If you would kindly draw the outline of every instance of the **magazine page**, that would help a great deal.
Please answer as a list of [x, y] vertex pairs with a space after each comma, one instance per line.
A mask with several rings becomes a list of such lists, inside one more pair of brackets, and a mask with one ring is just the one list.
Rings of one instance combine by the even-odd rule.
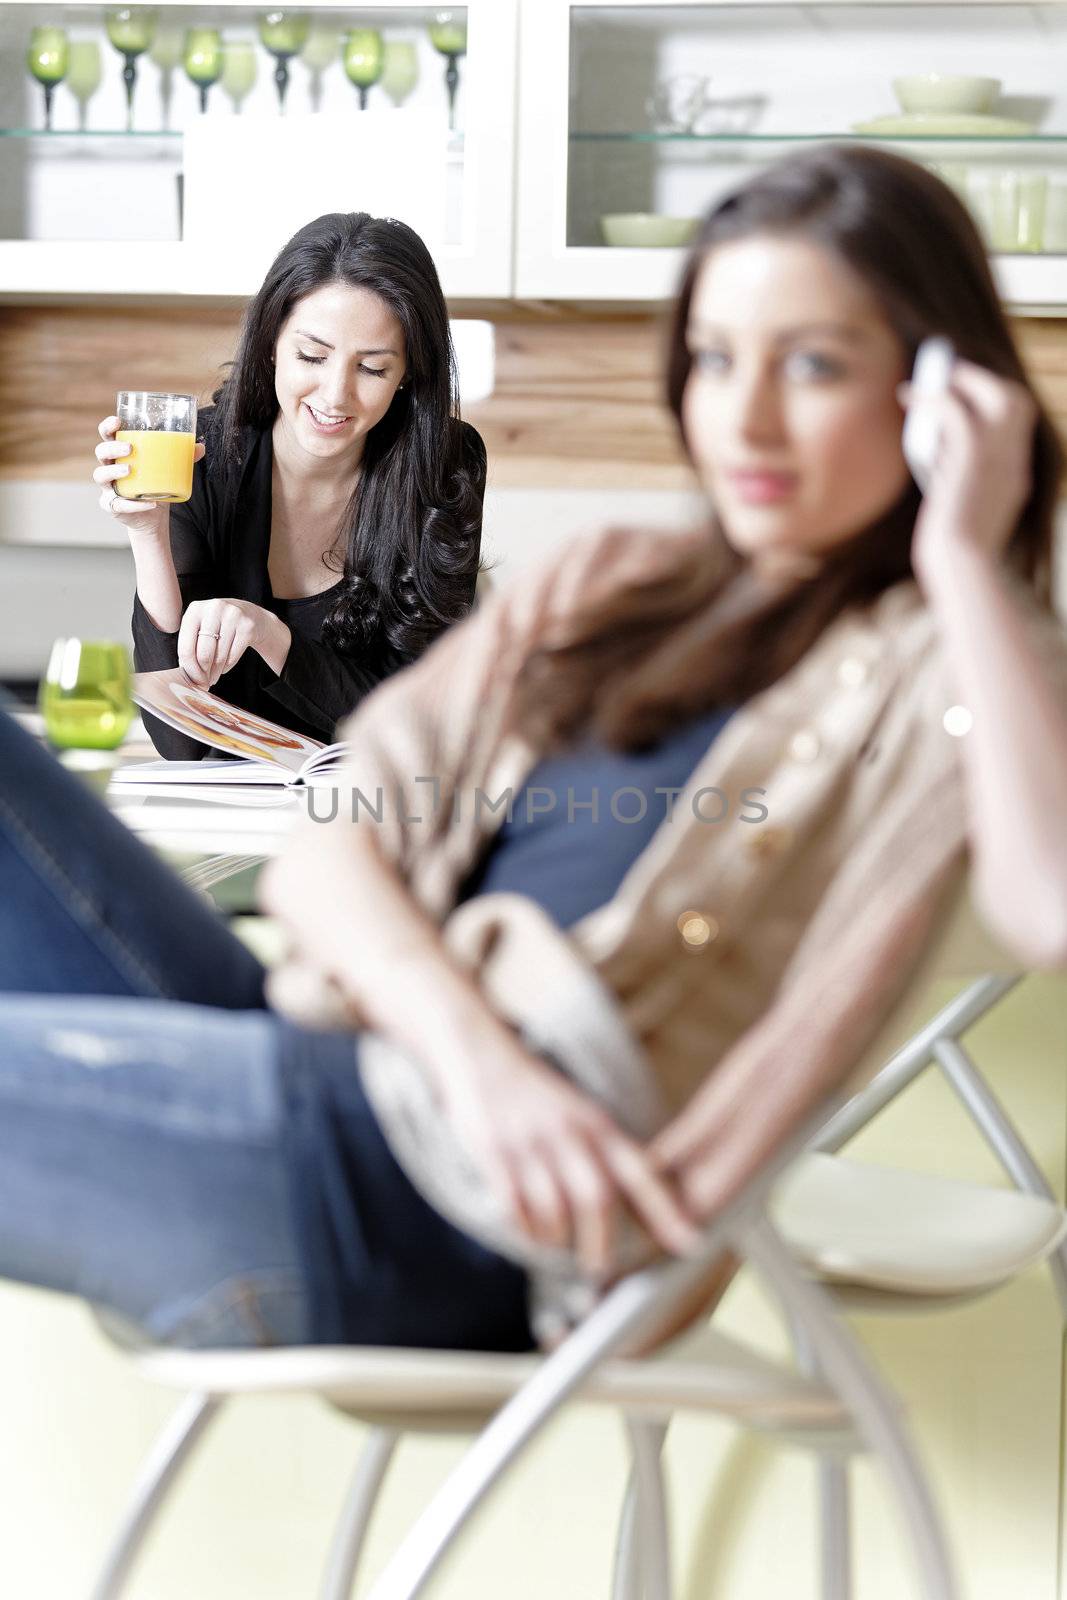
[[233, 706], [213, 693], [190, 685], [181, 670], [176, 668], [149, 673], [134, 674], [131, 684], [131, 695], [136, 704], [170, 726], [228, 754], [252, 761], [273, 763], [291, 773], [299, 773], [307, 760], [326, 748], [321, 742], [307, 738], [267, 719]]

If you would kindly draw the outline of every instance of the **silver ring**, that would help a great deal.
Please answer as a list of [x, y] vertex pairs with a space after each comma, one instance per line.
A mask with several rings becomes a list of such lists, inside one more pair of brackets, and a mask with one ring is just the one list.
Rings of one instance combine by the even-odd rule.
[[217, 640], [219, 639], [220, 635], [219, 633], [214, 633], [201, 629], [200, 632], [200, 637], [208, 637]]
[[112, 507], [119, 497], [117, 492], [113, 487], [110, 492], [110, 497], [107, 503], [108, 509]]

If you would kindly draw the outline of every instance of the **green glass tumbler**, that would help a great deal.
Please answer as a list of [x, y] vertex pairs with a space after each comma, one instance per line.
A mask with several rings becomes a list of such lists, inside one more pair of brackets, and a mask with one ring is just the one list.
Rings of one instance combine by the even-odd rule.
[[384, 42], [381, 33], [373, 29], [356, 29], [347, 33], [344, 40], [343, 65], [346, 76], [359, 91], [360, 109], [366, 109], [369, 90], [382, 78], [385, 62]]
[[127, 105], [127, 131], [132, 131], [134, 95], [138, 57], [152, 46], [155, 35], [157, 18], [155, 10], [139, 7], [124, 7], [105, 13], [105, 27], [109, 41], [124, 57], [123, 81], [125, 86]]
[[26, 58], [28, 71], [43, 87], [45, 106], [45, 128], [50, 131], [52, 127], [52, 103], [54, 90], [67, 74], [69, 59], [69, 46], [66, 32], [62, 28], [41, 26], [32, 29]]
[[449, 107], [449, 129], [454, 130], [455, 126], [457, 94], [460, 80], [458, 62], [467, 52], [467, 29], [466, 14], [465, 10], [439, 10], [428, 30], [431, 43], [436, 51], [447, 59], [445, 81]]
[[183, 65], [187, 76], [199, 91], [199, 110], [206, 114], [208, 90], [218, 81], [223, 69], [223, 52], [222, 39], [219, 30], [212, 28], [196, 28], [187, 31], [184, 42]]
[[110, 641], [83, 641], [76, 638], [60, 638], [54, 643], [46, 674], [40, 685], [39, 707], [50, 743], [61, 749], [114, 750], [124, 739], [134, 714], [130, 694], [130, 668], [125, 646]]
[[311, 24], [310, 16], [307, 12], [274, 10], [263, 13], [259, 19], [259, 35], [261, 43], [276, 59], [274, 78], [278, 95], [280, 113], [284, 113], [289, 79], [288, 62], [293, 56], [298, 55], [307, 43]]

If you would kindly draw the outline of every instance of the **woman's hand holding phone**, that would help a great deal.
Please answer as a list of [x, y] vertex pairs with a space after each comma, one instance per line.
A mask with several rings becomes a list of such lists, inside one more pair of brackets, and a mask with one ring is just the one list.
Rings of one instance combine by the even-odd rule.
[[912, 561], [919, 580], [961, 548], [999, 560], [1010, 538], [1031, 490], [1033, 437], [1037, 411], [1032, 396], [1022, 384], [999, 376], [974, 363], [956, 357], [941, 394], [917, 394], [912, 384], [902, 385], [897, 396], [907, 405], [926, 408], [936, 428], [936, 442], [913, 538]]

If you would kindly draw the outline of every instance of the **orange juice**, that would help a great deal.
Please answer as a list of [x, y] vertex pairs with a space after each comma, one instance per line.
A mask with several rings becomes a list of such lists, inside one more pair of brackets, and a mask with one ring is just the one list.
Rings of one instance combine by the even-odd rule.
[[119, 429], [115, 436], [117, 440], [131, 443], [131, 455], [119, 459], [129, 466], [129, 474], [115, 481], [116, 492], [124, 499], [166, 502], [185, 502], [191, 497], [195, 438], [192, 433], [129, 429]]

